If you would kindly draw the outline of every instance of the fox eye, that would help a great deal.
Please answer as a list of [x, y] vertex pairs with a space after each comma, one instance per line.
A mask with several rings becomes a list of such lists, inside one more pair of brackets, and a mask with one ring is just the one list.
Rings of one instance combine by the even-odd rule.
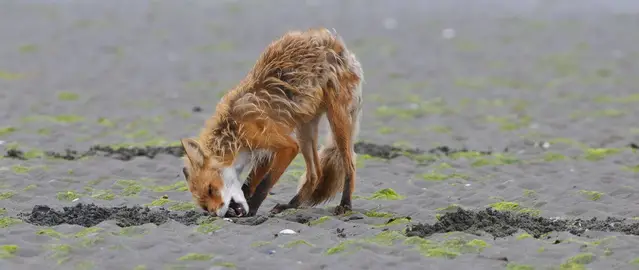
[[210, 196], [213, 196], [213, 190], [212, 186], [209, 186], [208, 188], [208, 192]]
[[186, 179], [190, 178], [189, 177], [188, 171], [187, 170], [185, 166], [182, 170], [183, 173]]

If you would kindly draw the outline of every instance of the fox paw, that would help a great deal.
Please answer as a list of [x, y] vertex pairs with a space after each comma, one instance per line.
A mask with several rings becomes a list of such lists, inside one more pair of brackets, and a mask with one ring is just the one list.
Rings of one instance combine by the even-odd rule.
[[293, 208], [293, 207], [288, 204], [281, 204], [277, 203], [270, 211], [270, 214], [273, 215], [278, 214], [288, 209]]
[[335, 207], [334, 214], [337, 215], [342, 215], [351, 211], [352, 210], [350, 205], [339, 205]]

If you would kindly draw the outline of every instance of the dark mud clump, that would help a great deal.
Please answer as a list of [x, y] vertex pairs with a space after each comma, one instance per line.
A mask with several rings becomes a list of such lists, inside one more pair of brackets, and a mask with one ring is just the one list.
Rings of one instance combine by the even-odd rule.
[[69, 224], [78, 225], [86, 227], [92, 227], [106, 220], [116, 220], [118, 226], [123, 227], [136, 226], [151, 223], [158, 225], [162, 224], [172, 219], [186, 225], [196, 224], [197, 220], [203, 216], [208, 216], [203, 212], [189, 211], [181, 213], [174, 213], [162, 208], [154, 210], [147, 207], [135, 206], [130, 207], [126, 206], [118, 207], [103, 207], [92, 204], [77, 204], [76, 206], [64, 207], [61, 212], [44, 205], [36, 205], [30, 213], [23, 213], [19, 215], [24, 221], [34, 225], [43, 226], [53, 226], [63, 224]]
[[179, 157], [184, 155], [183, 147], [179, 146], [154, 147], [150, 146], [142, 147], [125, 147], [115, 148], [108, 146], [104, 146], [96, 145], [98, 146], [93, 146], [87, 151], [83, 153], [68, 149], [63, 153], [58, 153], [50, 151], [45, 153], [51, 157], [69, 160], [73, 160], [88, 156], [103, 156], [125, 161], [131, 160], [136, 157], [146, 157], [151, 159], [160, 154], [164, 154]]
[[[181, 157], [185, 154], [182, 146], [161, 146], [131, 147], [116, 147], [96, 145], [89, 148], [88, 151], [82, 152], [70, 149], [66, 149], [62, 152], [46, 151], [45, 155], [50, 158], [68, 160], [76, 160], [84, 157], [97, 156], [102, 156], [124, 161], [130, 160], [136, 157], [146, 157], [152, 159], [161, 154], [169, 155], [177, 157]], [[464, 149], [454, 149], [449, 147], [443, 146], [428, 150], [413, 149], [390, 146], [364, 142], [359, 142], [355, 144], [355, 152], [359, 154], [366, 154], [375, 157], [385, 159], [392, 159], [401, 156], [406, 156], [410, 158], [413, 155], [426, 154], [424, 153], [439, 155], [448, 155], [459, 152], [469, 152], [473, 150]], [[16, 159], [27, 160], [23, 152], [17, 149], [11, 149], [6, 152], [5, 157]], [[492, 152], [487, 151], [474, 151], [487, 155]]]
[[482, 232], [488, 233], [497, 238], [510, 236], [516, 233], [518, 229], [522, 229], [536, 238], [538, 238], [547, 233], [554, 232], [566, 231], [578, 236], [589, 230], [593, 231], [618, 232], [630, 235], [639, 235], [639, 223], [624, 223], [625, 219], [614, 218], [609, 217], [604, 220], [599, 220], [595, 218], [589, 220], [577, 219], [570, 220], [545, 218], [532, 216], [524, 213], [502, 212], [489, 208], [479, 211], [471, 211], [458, 208], [456, 212], [445, 213], [437, 222], [431, 225], [427, 224], [417, 224], [408, 227], [406, 232], [407, 236], [413, 236], [426, 237], [436, 233], [443, 233], [456, 231], [465, 232], [478, 235]]
[[[45, 205], [36, 205], [30, 213], [22, 213], [18, 216], [26, 222], [38, 226], [54, 226], [62, 224], [67, 224], [78, 225], [86, 227], [91, 227], [107, 220], [115, 220], [118, 226], [123, 227], [137, 226], [150, 223], [158, 225], [174, 220], [187, 226], [196, 225], [202, 218], [211, 217], [208, 213], [191, 210], [184, 212], [172, 212], [163, 208], [155, 209], [138, 206], [104, 207], [93, 204], [80, 204], [68, 207], [63, 207], [62, 211], [55, 210]], [[245, 225], [258, 225], [266, 221], [266, 217], [258, 216], [256, 217], [231, 219], [234, 223]]]
[[[363, 142], [359, 142], [355, 144], [355, 152], [359, 154], [367, 154], [371, 156], [386, 159], [391, 159], [395, 158], [399, 156], [406, 156], [424, 154], [445, 155], [449, 155], [460, 152], [469, 152], [473, 151], [465, 148], [460, 149], [456, 149], [445, 146], [438, 147], [428, 150], [423, 150], [416, 148], [411, 149], [409, 148], [403, 148], [387, 145], [382, 145], [371, 143]], [[492, 154], [490, 151], [474, 151], [486, 155]]]

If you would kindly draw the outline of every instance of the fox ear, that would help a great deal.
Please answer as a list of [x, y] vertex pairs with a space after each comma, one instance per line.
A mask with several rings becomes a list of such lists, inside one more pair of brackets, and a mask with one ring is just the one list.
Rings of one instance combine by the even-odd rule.
[[191, 163], [192, 167], [201, 168], [204, 164], [205, 156], [200, 144], [196, 140], [189, 138], [181, 139], [181, 143], [185, 151], [187, 157]]

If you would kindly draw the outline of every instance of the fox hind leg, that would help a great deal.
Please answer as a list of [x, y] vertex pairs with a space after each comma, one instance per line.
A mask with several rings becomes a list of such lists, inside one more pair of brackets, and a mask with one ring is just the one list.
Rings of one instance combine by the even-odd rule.
[[297, 208], [311, 196], [316, 186], [321, 173], [317, 147], [319, 122], [322, 116], [319, 116], [306, 123], [301, 125], [297, 135], [300, 148], [306, 164], [306, 170], [303, 178], [300, 178], [299, 183], [298, 190], [295, 196], [286, 204], [277, 204], [271, 211], [271, 213], [276, 214], [291, 208]]
[[355, 186], [355, 166], [353, 152], [353, 140], [352, 136], [354, 131], [353, 122], [347, 108], [335, 100], [329, 104], [327, 113], [328, 117], [328, 121], [330, 125], [336, 145], [342, 159], [345, 170], [345, 174], [342, 197], [340, 203], [335, 209], [335, 214], [340, 215], [350, 211], [352, 207], [352, 196]]

